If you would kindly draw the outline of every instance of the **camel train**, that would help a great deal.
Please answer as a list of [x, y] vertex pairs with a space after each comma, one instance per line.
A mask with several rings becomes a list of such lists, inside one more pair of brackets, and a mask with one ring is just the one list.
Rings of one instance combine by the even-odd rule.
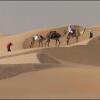
[[44, 39], [46, 42], [45, 43], [45, 47], [48, 46], [48, 48], [51, 40], [55, 40], [55, 44], [56, 46], [60, 46], [60, 42], [61, 44], [60, 39], [60, 38], [64, 37], [66, 34], [67, 38], [67, 44], [68, 46], [71, 38], [71, 37], [74, 38], [75, 37], [76, 38], [76, 42], [78, 42], [79, 37], [81, 34], [85, 34], [84, 33], [86, 29], [85, 27], [82, 32], [82, 33], [79, 31], [80, 30], [76, 28], [76, 25], [69, 25], [66, 31], [65, 29], [63, 33], [65, 33], [61, 35], [61, 34], [56, 31], [51, 31], [48, 33], [47, 34], [45, 37], [43, 35], [39, 34], [33, 35], [30, 47], [31, 49], [33, 47], [35, 42], [37, 41], [39, 43], [39, 47], [42, 46], [43, 48], [43, 43]]

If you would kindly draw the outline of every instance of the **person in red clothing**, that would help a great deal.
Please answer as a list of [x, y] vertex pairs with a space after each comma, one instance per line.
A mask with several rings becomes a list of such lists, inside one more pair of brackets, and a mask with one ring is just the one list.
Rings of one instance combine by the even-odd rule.
[[10, 52], [11, 52], [11, 48], [12, 44], [11, 42], [7, 44], [7, 51]]

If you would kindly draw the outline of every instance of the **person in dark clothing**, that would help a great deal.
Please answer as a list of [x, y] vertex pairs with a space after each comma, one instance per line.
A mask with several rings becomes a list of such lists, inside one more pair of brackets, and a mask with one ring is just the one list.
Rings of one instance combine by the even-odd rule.
[[90, 34], [89, 38], [93, 38], [93, 33], [91, 31]]
[[7, 51], [10, 52], [11, 52], [11, 48], [12, 44], [11, 42], [7, 44]]

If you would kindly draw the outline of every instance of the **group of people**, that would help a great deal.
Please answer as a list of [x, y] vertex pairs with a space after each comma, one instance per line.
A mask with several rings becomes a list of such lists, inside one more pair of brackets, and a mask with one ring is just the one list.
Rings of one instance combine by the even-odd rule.
[[[68, 33], [72, 34], [76, 31], [75, 26], [76, 25], [71, 25], [71, 23], [68, 27]], [[10, 52], [11, 52], [11, 46], [13, 45], [12, 42], [9, 42], [7, 45], [7, 51]], [[89, 38], [93, 38], [93, 32], [90, 31]], [[38, 34], [37, 33], [37, 37], [34, 38], [38, 38]]]
[[[73, 34], [76, 30], [75, 25], [71, 25], [71, 23], [68, 27], [68, 33]], [[90, 31], [89, 36], [89, 38], [93, 38], [93, 33], [94, 32]]]

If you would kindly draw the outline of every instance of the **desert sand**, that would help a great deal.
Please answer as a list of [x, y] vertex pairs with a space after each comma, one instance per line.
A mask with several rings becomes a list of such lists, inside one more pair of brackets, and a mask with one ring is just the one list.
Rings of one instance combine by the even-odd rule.
[[[0, 99], [53, 99], [96, 99], [100, 98], [100, 94], [99, 96], [100, 90], [100, 60], [99, 62], [100, 56], [99, 57], [100, 51], [100, 45], [99, 47], [100, 39], [100, 25], [93, 27], [88, 27], [85, 32], [86, 33], [82, 34], [79, 38], [79, 40], [76, 44], [76, 41], [73, 37], [70, 42], [70, 45], [66, 45], [66, 36], [65, 36], [60, 39], [61, 43], [60, 47], [55, 47], [55, 41], [51, 40], [50, 47], [38, 47], [37, 42], [36, 45], [32, 48], [30, 48], [30, 44], [32, 35], [38, 33], [43, 34], [44, 36], [51, 30], [55, 30], [63, 35], [63, 31], [67, 28], [65, 27], [37, 29], [29, 32], [16, 34], [14, 35], [6, 35], [2, 37], [1, 35], [0, 40], [0, 91]], [[12, 48], [12, 52], [7, 53], [6, 46], [8, 42], [12, 42], [13, 44]], [[95, 36], [91, 39], [89, 39], [89, 32], [91, 29]], [[80, 31], [84, 28], [80, 27]]]

